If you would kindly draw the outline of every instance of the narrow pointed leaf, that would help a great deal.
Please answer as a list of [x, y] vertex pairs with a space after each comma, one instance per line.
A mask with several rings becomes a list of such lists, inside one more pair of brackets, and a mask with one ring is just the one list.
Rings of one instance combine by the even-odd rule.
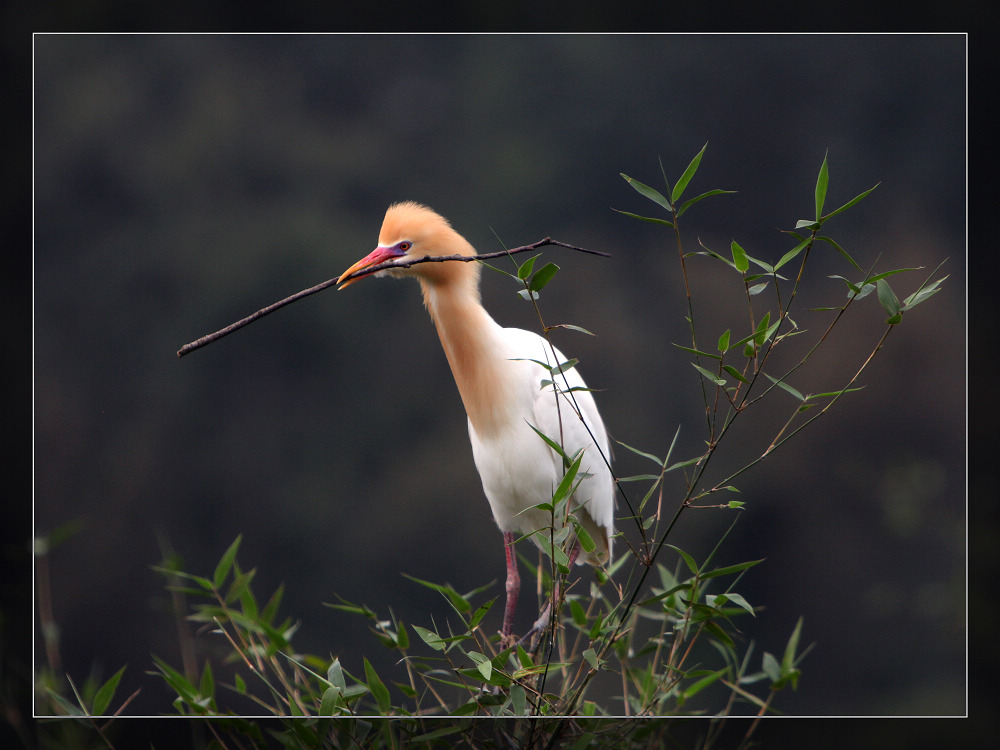
[[104, 715], [113, 697], [122, 676], [126, 668], [124, 666], [119, 670], [99, 688], [94, 697], [92, 710], [92, 714], [97, 716]]
[[773, 383], [795, 397], [798, 401], [805, 401], [806, 397], [799, 391], [784, 381], [774, 378], [767, 373], [763, 374]]
[[731, 243], [731, 248], [734, 264], [737, 270], [744, 273], [749, 269], [749, 261], [743, 248], [734, 240]]
[[682, 350], [701, 356], [709, 357], [718, 360], [722, 358], [718, 354], [712, 353], [707, 352], [677, 344], [675, 342], [674, 346]]
[[518, 279], [525, 280], [530, 276], [535, 262], [540, 255], [537, 255], [530, 258], [518, 267], [517, 273]]
[[695, 363], [690, 363], [693, 367], [701, 373], [704, 377], [717, 386], [725, 386], [727, 381], [723, 378], [721, 378], [717, 375], [700, 366]]
[[902, 309], [906, 310], [916, 306], [927, 299], [934, 294], [940, 291], [940, 284], [949, 277], [946, 276], [918, 290], [906, 298], [903, 304]]
[[532, 276], [529, 285], [529, 289], [533, 292], [540, 291], [553, 277], [560, 267], [553, 263], [547, 263]]
[[894, 316], [900, 312], [901, 307], [898, 299], [885, 279], [879, 279], [877, 282], [877, 289], [879, 301], [887, 315]]
[[730, 365], [723, 365], [723, 369], [732, 376], [738, 380], [743, 383], [748, 384], [749, 382], [743, 374], [736, 368]]
[[662, 466], [664, 462], [656, 456], [650, 453], [644, 452], [620, 441], [615, 441], [620, 445], [638, 455], [646, 458]]
[[364, 657], [364, 665], [366, 680], [368, 687], [375, 699], [381, 714], [386, 714], [391, 706], [391, 701], [389, 691], [380, 679], [368, 659]]
[[647, 222], [655, 223], [667, 226], [673, 228], [673, 222], [659, 218], [642, 216], [634, 213], [616, 209], [611, 209], [624, 215]]
[[653, 201], [668, 211], [671, 211], [671, 206], [669, 201], [660, 193], [656, 190], [622, 173], [619, 174], [638, 192], [649, 199]]
[[216, 567], [213, 576], [213, 583], [216, 588], [220, 588], [228, 575], [232, 566], [242, 539], [242, 534], [240, 534], [226, 551]]
[[787, 252], [782, 257], [773, 267], [775, 271], [779, 269], [784, 265], [793, 259], [811, 242], [811, 238], [807, 238], [797, 245], [794, 248]]
[[707, 147], [707, 142], [689, 164], [685, 171], [675, 185], [671, 194], [672, 202], [676, 203], [682, 195], [688, 184], [697, 171], [702, 157]]
[[824, 157], [817, 180], [815, 190], [815, 221], [819, 222], [822, 216], [822, 210], [825, 202], [829, 177], [827, 155], [824, 155]]
[[863, 270], [860, 265], [856, 263], [852, 257], [835, 241], [831, 238], [826, 236], [817, 236], [816, 239], [826, 242], [835, 248], [856, 270], [861, 271]]
[[721, 194], [731, 194], [737, 192], [732, 190], [713, 189], [684, 202], [677, 213], [677, 217], [682, 216], [690, 206], [708, 197]]
[[667, 546], [675, 550], [680, 555], [691, 572], [692, 573], [697, 575], [699, 572], [697, 564], [692, 556], [678, 547], [668, 544], [665, 546]]
[[825, 221], [855, 205], [876, 189], [881, 184], [878, 183], [870, 189], [865, 191], [837, 209], [822, 218]]
[[725, 353], [728, 349], [731, 332], [728, 328], [720, 337], [717, 343], [717, 347], [720, 352]]

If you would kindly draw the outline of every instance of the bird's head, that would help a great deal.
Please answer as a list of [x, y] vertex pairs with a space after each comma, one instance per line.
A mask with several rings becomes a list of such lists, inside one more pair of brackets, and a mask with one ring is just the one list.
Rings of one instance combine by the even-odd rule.
[[379, 271], [374, 275], [415, 276], [424, 282], [433, 284], [460, 276], [479, 276], [474, 263], [464, 262], [428, 262], [405, 267], [406, 262], [430, 256], [475, 255], [475, 251], [469, 243], [451, 227], [447, 220], [426, 206], [413, 202], [404, 202], [391, 205], [386, 212], [376, 249], [350, 267], [340, 276], [342, 289], [365, 277], [364, 274], [347, 279], [350, 274], [391, 261], [401, 266], [397, 268], [388, 267]]

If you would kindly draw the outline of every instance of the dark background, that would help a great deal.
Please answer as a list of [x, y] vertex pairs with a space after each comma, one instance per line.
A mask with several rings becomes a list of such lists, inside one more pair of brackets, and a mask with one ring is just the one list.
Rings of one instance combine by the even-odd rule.
[[[334, 276], [374, 247], [385, 205], [399, 199], [420, 199], [440, 211], [482, 251], [547, 237], [614, 253], [612, 261], [548, 250], [563, 269], [541, 299], [548, 322], [575, 322], [599, 335], [563, 334], [556, 342], [580, 363], [614, 438], [662, 456], [680, 424], [679, 457], [696, 455], [704, 437], [698, 376], [671, 342], [688, 343], [683, 285], [668, 233], [610, 210], [654, 211], [617, 173], [660, 186], [658, 158], [673, 181], [707, 140], [708, 149], [690, 194], [717, 187], [740, 191], [699, 204], [684, 219], [686, 247], [725, 251], [735, 238], [754, 256], [775, 260], [791, 245], [778, 231], [811, 214], [815, 172], [829, 149], [831, 208], [881, 181], [870, 198], [829, 224], [829, 231], [863, 266], [932, 268], [947, 257], [945, 290], [907, 316], [861, 379], [866, 386], [737, 483], [749, 507], [722, 549], [723, 562], [768, 558], [741, 582], [740, 593], [767, 609], [739, 626], [760, 652], [779, 653], [800, 614], [811, 651], [798, 692], [780, 695], [780, 710], [809, 715], [952, 715], [966, 712], [965, 273], [965, 37], [959, 36], [51, 36], [35, 37], [35, 300], [35, 534], [76, 522], [82, 529], [51, 554], [52, 586], [65, 669], [76, 677], [129, 664], [119, 694], [143, 688], [130, 713], [165, 711], [168, 692], [147, 674], [151, 652], [179, 664], [176, 634], [161, 579], [151, 570], [168, 542], [192, 572], [207, 574], [236, 534], [244, 534], [241, 562], [255, 568], [261, 596], [286, 583], [285, 611], [303, 622], [294, 642], [303, 651], [335, 655], [360, 672], [361, 655], [388, 659], [360, 621], [322, 606], [339, 595], [418, 624], [446, 616], [446, 605], [399, 573], [471, 588], [503, 576], [502, 549], [471, 460], [462, 407], [415, 284], [374, 280], [311, 298], [180, 361], [178, 346], [304, 287]], [[873, 297], [864, 300], [794, 384], [805, 392], [832, 390], [853, 373], [878, 339], [884, 318]], [[698, 324], [706, 346], [743, 319], [738, 286], [715, 262], [691, 261]], [[715, 479], [759, 454], [793, 403], [778, 394], [719, 456]], [[857, 275], [834, 252], [815, 253], [801, 300], [810, 307], [840, 304], [845, 287], [827, 274]], [[537, 324], [508, 279], [485, 272], [483, 302], [501, 323], [529, 328]], [[673, 542], [702, 558], [732, 520], [727, 512], [687, 513]], [[617, 472], [628, 476], [651, 468], [620, 448]], [[900, 298], [916, 288], [926, 270], [892, 278]], [[802, 310], [795, 320], [815, 335], [830, 317]]]

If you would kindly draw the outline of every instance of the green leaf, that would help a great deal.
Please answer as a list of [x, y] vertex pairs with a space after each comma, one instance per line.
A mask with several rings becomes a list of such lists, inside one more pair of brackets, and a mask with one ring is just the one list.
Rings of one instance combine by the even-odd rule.
[[525, 690], [520, 684], [515, 684], [511, 686], [510, 692], [511, 706], [515, 716], [524, 716], [526, 712], [526, 707], [527, 703]]
[[448, 640], [443, 638], [436, 633], [420, 626], [412, 625], [411, 626], [426, 644], [432, 648], [439, 651], [444, 651], [448, 644]]
[[792, 249], [785, 253], [779, 261], [773, 266], [775, 271], [793, 259], [811, 242], [811, 238], [807, 238], [801, 242]]
[[722, 567], [714, 569], [701, 575], [701, 579], [709, 579], [729, 575], [746, 570], [764, 561], [764, 558], [759, 559]]
[[728, 328], [719, 338], [717, 345], [718, 351], [725, 353], [728, 349], [731, 332]]
[[723, 365], [723, 369], [729, 374], [741, 382], [745, 384], [749, 384], [749, 380], [746, 379], [740, 370], [730, 365]]
[[895, 316], [900, 312], [901, 306], [898, 299], [885, 279], [880, 279], [876, 282], [878, 297], [880, 303], [887, 315], [891, 316]]
[[184, 702], [191, 704], [197, 702], [197, 691], [192, 683], [182, 674], [155, 655], [152, 655], [154, 662], [168, 684]]
[[[248, 588], [256, 573], [255, 568], [243, 573], [237, 569], [233, 582], [230, 586], [223, 600], [229, 604], [244, 596], [248, 592]], [[250, 611], [245, 612], [250, 618], [255, 618], [257, 614], [255, 601], [254, 603], [251, 599], [244, 608]]]
[[701, 678], [684, 690], [679, 697], [682, 701], [689, 699], [704, 689], [717, 681], [728, 671], [724, 668], [711, 673]]
[[860, 265], [856, 263], [852, 257], [835, 241], [831, 238], [826, 236], [817, 236], [816, 239], [826, 242], [835, 248], [856, 270], [861, 271], [863, 270]]
[[686, 201], [677, 212], [677, 216], [678, 218], [683, 215], [690, 206], [708, 197], [721, 194], [731, 194], [737, 192], [732, 190], [713, 189]]
[[764, 261], [755, 258], [747, 254], [748, 260], [755, 264], [769, 274], [774, 274], [775, 270], [772, 266]]
[[374, 696], [381, 714], [386, 714], [391, 706], [391, 701], [389, 692], [387, 688], [377, 675], [369, 660], [365, 657], [364, 664], [367, 686]]
[[712, 620], [705, 620], [703, 626], [715, 639], [731, 649], [735, 648], [735, 644], [731, 637], [719, 624]]
[[746, 600], [742, 595], [730, 592], [725, 594], [721, 594], [714, 597], [714, 606], [720, 607], [727, 602], [735, 604], [755, 616], [755, 612], [752, 606]]
[[673, 545], [667, 544], [667, 546], [675, 550], [680, 555], [691, 572], [697, 575], [699, 571], [697, 564], [694, 559], [688, 553]]
[[837, 209], [821, 218], [825, 221], [855, 205], [876, 189], [881, 183], [877, 183], [873, 188], [865, 191]]
[[576, 536], [584, 551], [589, 553], [594, 551], [596, 548], [596, 544], [587, 530], [582, 524], [575, 526]]
[[419, 584], [436, 591], [444, 595], [456, 610], [460, 613], [468, 612], [471, 608], [470, 602], [460, 594], [450, 585], [443, 585], [420, 579], [403, 573], [405, 577]]
[[647, 217], [633, 213], [617, 209], [611, 209], [624, 215], [647, 222], [655, 223], [667, 226], [672, 228], [674, 226], [672, 222], [661, 218]]
[[[705, 251], [696, 251], [687, 255], [706, 255], [714, 259], [719, 260], [735, 270], [738, 270], [734, 262], [709, 249], [706, 247]], [[705, 247], [703, 243], [701, 247]]]
[[794, 668], [794, 664], [804, 622], [804, 618], [800, 616], [786, 646], [782, 660], [782, 671], [787, 672]]
[[231, 569], [242, 539], [242, 534], [240, 534], [226, 551], [216, 567], [213, 574], [213, 583], [216, 589], [220, 589]]
[[552, 505], [557, 504], [572, 492], [577, 473], [579, 469], [583, 454], [580, 453], [567, 470], [552, 496]]
[[567, 463], [571, 463], [572, 459], [567, 455], [560, 444], [543, 433], [543, 432], [533, 425], [529, 423], [529, 427], [551, 448]]
[[588, 330], [579, 326], [571, 324], [555, 324], [557, 325], [549, 326], [549, 328], [562, 328], [579, 332], [586, 334], [586, 335], [595, 336], [595, 334]]
[[672, 211], [670, 203], [663, 195], [656, 190], [620, 172], [621, 175], [634, 189], [645, 197], [653, 201], [668, 211]]
[[734, 240], [731, 243], [731, 250], [734, 264], [737, 270], [744, 274], [749, 268], [749, 261], [743, 248]]
[[644, 452], [620, 441], [615, 440], [619, 445], [638, 455], [646, 458], [661, 466], [665, 463], [662, 460], [656, 456], [650, 453]]
[[715, 374], [700, 366], [695, 363], [690, 363], [693, 367], [701, 373], [704, 377], [717, 386], [722, 387], [726, 385], [727, 381]]
[[921, 303], [940, 290], [940, 284], [949, 277], [945, 276], [929, 285], [922, 287], [905, 299], [902, 306], [902, 310], [907, 310]]
[[522, 280], [527, 279], [530, 275], [536, 260], [540, 255], [540, 254], [530, 258], [518, 267], [517, 272], [517, 277]]
[[827, 155], [825, 154], [816, 183], [815, 192], [815, 219], [818, 223], [822, 216], [822, 211], [826, 196], [829, 177]]
[[271, 623], [274, 619], [283, 597], [284, 585], [280, 584], [261, 612], [261, 619], [266, 622]]
[[376, 619], [378, 614], [365, 605], [357, 605], [350, 602], [345, 599], [338, 594], [335, 594], [342, 603], [336, 604], [324, 603], [327, 607], [356, 614], [360, 614], [370, 619]]
[[781, 667], [778, 661], [771, 653], [764, 652], [762, 662], [762, 669], [772, 683], [772, 685], [777, 683], [781, 678]]
[[479, 623], [485, 615], [491, 608], [495, 600], [496, 599], [491, 599], [478, 607], [473, 614], [469, 622], [469, 631], [473, 630]]
[[707, 142], [693, 159], [675, 185], [671, 195], [672, 202], [676, 203], [682, 195], [688, 184], [697, 171], [702, 157], [707, 147]]
[[339, 712], [335, 710], [340, 700], [341, 694], [341, 690], [335, 686], [330, 686], [324, 692], [322, 696], [319, 712], [319, 716], [327, 717], [337, 715]]
[[468, 655], [476, 664], [478, 670], [485, 681], [489, 681], [492, 674], [492, 664], [490, 658], [482, 654], [475, 651], [469, 651]]
[[215, 684], [214, 675], [211, 666], [211, 662], [207, 660], [206, 661], [202, 674], [199, 687], [199, 691], [202, 696], [206, 698], [214, 696], [215, 690]]
[[335, 658], [327, 670], [327, 679], [332, 685], [336, 687], [342, 692], [346, 691], [346, 682], [344, 676], [343, 669], [339, 661], [339, 658]]
[[698, 456], [690, 459], [677, 462], [667, 467], [664, 471], [664, 473], [668, 473], [674, 470], [699, 463], [702, 460], [703, 456]]
[[550, 372], [553, 377], [567, 372], [575, 367], [579, 363], [579, 359], [571, 358], [551, 368]]
[[717, 354], [711, 353], [688, 347], [674, 343], [673, 345], [681, 350], [685, 351], [701, 356], [709, 357], [717, 360], [721, 360], [721, 357]]
[[533, 292], [539, 291], [549, 282], [559, 269], [559, 266], [553, 263], [547, 263], [540, 269], [534, 273], [529, 282], [529, 289]]
[[805, 401], [806, 397], [800, 392], [786, 382], [775, 378], [766, 373], [763, 374], [773, 383], [795, 397], [798, 401]]
[[104, 715], [113, 697], [122, 676], [127, 666], [127, 664], [119, 670], [98, 689], [93, 700], [92, 714], [97, 716]]

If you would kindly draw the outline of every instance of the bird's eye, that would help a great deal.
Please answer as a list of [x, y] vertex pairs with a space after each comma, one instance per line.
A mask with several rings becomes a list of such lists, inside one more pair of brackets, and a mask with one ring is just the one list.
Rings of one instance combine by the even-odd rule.
[[398, 243], [397, 247], [404, 252], [408, 251], [412, 245], [412, 243], [408, 241], [405, 241]]

